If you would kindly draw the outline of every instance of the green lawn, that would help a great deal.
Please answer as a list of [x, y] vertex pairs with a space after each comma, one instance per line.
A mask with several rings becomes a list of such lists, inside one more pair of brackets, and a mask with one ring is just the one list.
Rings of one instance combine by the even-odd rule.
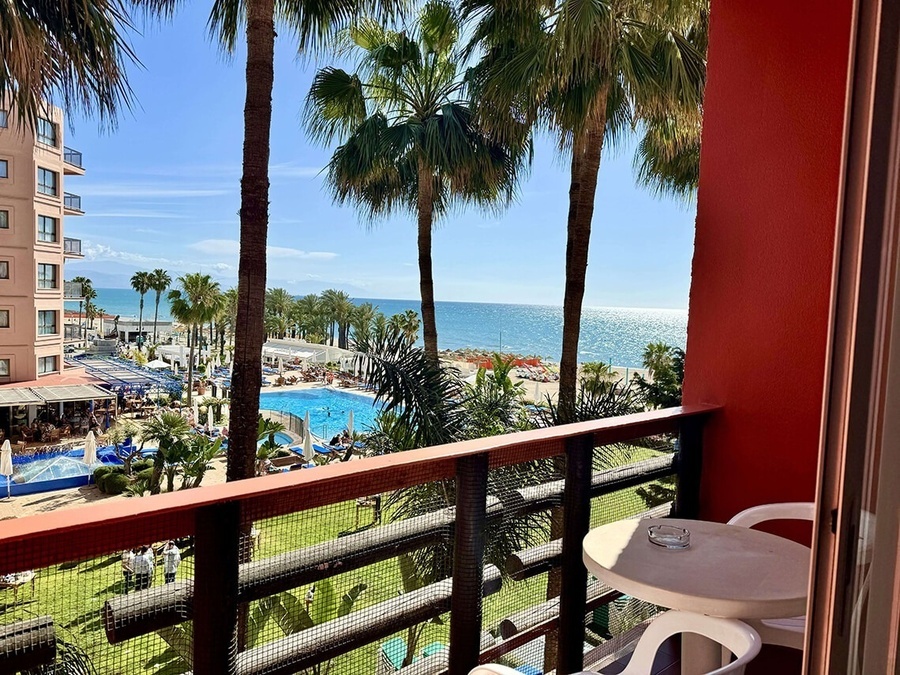
[[[180, 673], [186, 669], [184, 662], [155, 634], [136, 638], [115, 647], [108, 644], [100, 622], [100, 611], [106, 599], [122, 591], [122, 579], [118, 554], [38, 571], [34, 596], [29, 588], [20, 588], [18, 604], [13, 604], [13, 591], [0, 591], [0, 624], [40, 615], [52, 615], [62, 637], [77, 644], [88, 653], [100, 675], [128, 675], [139, 672]], [[258, 522], [261, 535], [255, 557], [266, 557], [336, 538], [339, 533], [353, 529], [356, 503], [351, 501]], [[331, 578], [331, 582], [338, 597], [361, 582], [368, 586], [355, 605], [356, 610], [394, 597], [403, 589], [397, 561], [393, 559]], [[484, 629], [493, 630], [502, 618], [544, 600], [546, 574], [523, 582], [505, 581], [502, 591], [484, 600]], [[644, 510], [646, 505], [633, 488], [592, 500], [591, 526], [613, 521]], [[330, 670], [331, 675], [374, 673], [379, 644], [372, 644], [334, 660]], [[427, 625], [418, 649], [436, 641], [447, 643], [449, 630], [446, 615], [443, 622]], [[178, 574], [179, 578], [190, 578], [193, 574], [192, 550], [183, 550], [183, 562]], [[272, 621], [264, 630], [264, 642], [284, 634]], [[653, 451], [640, 448], [635, 451], [634, 460], [653, 456]], [[371, 520], [371, 511], [363, 511], [360, 516], [361, 525]], [[302, 601], [308, 589], [304, 586], [292, 592]], [[154, 583], [162, 583], [161, 565], [157, 565]], [[407, 637], [405, 630], [397, 636]]]

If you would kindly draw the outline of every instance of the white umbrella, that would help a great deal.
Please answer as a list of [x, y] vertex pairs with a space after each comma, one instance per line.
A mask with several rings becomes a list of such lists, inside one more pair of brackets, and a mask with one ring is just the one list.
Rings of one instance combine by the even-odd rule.
[[200, 415], [199, 410], [199, 402], [197, 398], [193, 398], [192, 405], [192, 410], [194, 422], [195, 425], [199, 424]]
[[540, 398], [540, 382], [536, 380], [535, 384], [534, 395], [534, 400], [536, 403], [539, 402]]
[[349, 411], [347, 427], [348, 435], [352, 437], [353, 433], [354, 421], [354, 415], [353, 410]]
[[313, 445], [312, 438], [308, 427], [304, 435], [303, 444], [303, 454], [304, 460], [308, 463], [312, 463], [315, 455]]
[[179, 372], [179, 369], [178, 362], [173, 362], [172, 366], [174, 375], [178, 376]]
[[310, 415], [308, 410], [307, 410], [305, 415], [304, 422], [304, 429], [306, 433], [309, 433], [310, 427]]
[[97, 461], [96, 449], [97, 451], [97, 443], [93, 431], [89, 431], [85, 441], [83, 462], [89, 466], [95, 464]]
[[283, 373], [284, 367], [283, 357], [279, 357], [278, 360], [278, 368], [279, 374]]
[[7, 480], [7, 498], [10, 499], [10, 478], [13, 474], [12, 451], [10, 442], [8, 439], [3, 442], [2, 449], [0, 452], [0, 475], [6, 476]]

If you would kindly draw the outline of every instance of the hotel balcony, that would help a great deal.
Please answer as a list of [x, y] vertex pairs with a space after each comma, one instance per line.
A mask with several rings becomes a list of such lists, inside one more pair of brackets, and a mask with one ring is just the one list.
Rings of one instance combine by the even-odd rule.
[[82, 284], [74, 282], [66, 281], [64, 284], [64, 292], [63, 296], [65, 300], [79, 300], [83, 299], [83, 291]]
[[82, 243], [80, 239], [64, 237], [64, 247], [63, 249], [65, 257], [70, 258], [83, 258], [82, 247]]
[[63, 155], [64, 165], [64, 173], [67, 175], [84, 175], [83, 160], [81, 152], [68, 147], [64, 147]]
[[68, 215], [83, 215], [83, 213], [80, 196], [72, 193], [64, 193], [64, 212]]
[[[626, 518], [697, 514], [701, 429], [714, 407], [664, 410], [344, 462], [223, 485], [95, 505], [8, 522], [0, 536], [0, 574], [34, 570], [39, 581], [27, 615], [2, 627], [21, 639], [18, 650], [0, 654], [2, 673], [49, 664], [57, 657], [40, 641], [77, 619], [81, 637], [98, 672], [141, 672], [147, 661], [165, 661], [171, 669], [190, 666], [194, 673], [294, 673], [332, 661], [333, 673], [466, 673], [479, 661], [543, 662], [543, 644], [567, 663], [585, 658], [587, 666], [618, 654], [658, 610], [590, 580], [579, 553], [587, 527]], [[176, 581], [125, 594], [119, 562], [121, 550], [169, 540], [179, 541], [184, 557]], [[300, 603], [313, 586], [312, 622], [281, 631], [266, 613], [277, 603]], [[546, 600], [550, 574], [559, 576], [561, 600]], [[397, 499], [414, 494], [415, 509], [402, 512]], [[551, 534], [551, 512], [561, 512], [563, 528]], [[174, 653], [157, 636], [180, 641]], [[230, 637], [240, 633], [241, 650], [234, 650]], [[410, 635], [422, 631], [419, 646], [409, 643]], [[413, 560], [427, 567], [427, 576], [414, 570]], [[496, 543], [518, 541], [511, 549]]]
[[64, 342], [78, 342], [83, 340], [83, 331], [80, 326], [73, 324], [64, 324]]

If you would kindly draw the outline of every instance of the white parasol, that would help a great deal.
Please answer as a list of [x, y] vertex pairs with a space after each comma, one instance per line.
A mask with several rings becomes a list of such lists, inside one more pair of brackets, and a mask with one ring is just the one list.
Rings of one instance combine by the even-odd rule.
[[199, 425], [200, 416], [199, 409], [199, 402], [195, 396], [192, 402], [192, 410], [194, 425]]
[[349, 413], [348, 418], [347, 429], [348, 435], [352, 438], [353, 433], [354, 421], [354, 414], [352, 410]]
[[10, 441], [8, 439], [3, 442], [2, 449], [0, 452], [0, 475], [6, 476], [7, 480], [7, 499], [10, 499], [10, 480], [13, 473], [12, 452]]
[[536, 380], [535, 384], [534, 395], [534, 400], [537, 404], [540, 400], [540, 382]]
[[309, 433], [310, 427], [310, 415], [308, 410], [307, 410], [305, 415], [304, 422], [304, 427], [303, 427], [306, 433]]
[[89, 466], [97, 463], [97, 454], [96, 456], [97, 444], [93, 431], [89, 431], [85, 441], [83, 462]]
[[307, 427], [303, 441], [303, 454], [304, 460], [308, 463], [312, 463], [315, 455], [312, 439], [309, 429]]

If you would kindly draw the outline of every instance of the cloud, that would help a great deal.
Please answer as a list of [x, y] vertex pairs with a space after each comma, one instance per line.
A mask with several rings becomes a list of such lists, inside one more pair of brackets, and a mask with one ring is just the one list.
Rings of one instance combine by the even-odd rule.
[[[205, 255], [222, 256], [235, 256], [239, 254], [240, 247], [238, 240], [222, 239], [208, 239], [195, 242], [188, 247]], [[274, 246], [267, 246], [267, 257], [281, 259], [328, 260], [338, 257], [338, 253], [330, 252], [304, 251], [299, 249]]]
[[147, 219], [187, 219], [186, 215], [174, 212], [169, 212], [150, 210], [135, 209], [133, 210], [126, 210], [110, 212], [92, 212], [88, 215], [93, 218], [124, 218]]
[[269, 169], [270, 178], [313, 178], [319, 175], [322, 171], [322, 167], [309, 166], [299, 165], [294, 162], [283, 162], [285, 163], [270, 164]]
[[233, 186], [229, 189], [208, 186], [188, 187], [175, 187], [164, 184], [130, 183], [102, 183], [98, 184], [86, 185], [80, 190], [81, 195], [97, 197], [108, 197], [131, 198], [154, 197], [186, 198], [209, 197], [225, 195], [238, 190], [238, 185]]
[[180, 260], [163, 257], [155, 257], [123, 250], [115, 249], [107, 245], [95, 243], [85, 240], [82, 247], [82, 251], [86, 261], [114, 261], [131, 264], [140, 267], [162, 267], [172, 271], [212, 271], [224, 274], [234, 272], [236, 268], [233, 264], [217, 261]]

